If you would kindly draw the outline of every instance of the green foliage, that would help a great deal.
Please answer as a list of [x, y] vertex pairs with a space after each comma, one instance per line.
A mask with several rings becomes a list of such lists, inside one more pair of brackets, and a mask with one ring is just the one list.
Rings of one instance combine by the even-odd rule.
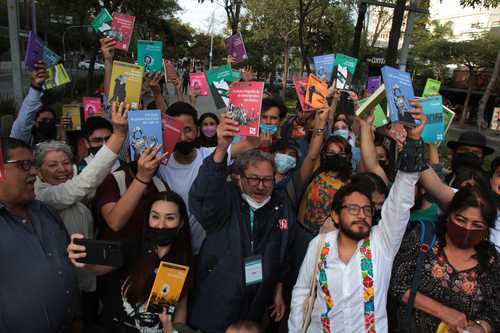
[[492, 8], [496, 7], [500, 5], [500, 0], [460, 0], [460, 4], [465, 7], [467, 6], [472, 7], [481, 7]]

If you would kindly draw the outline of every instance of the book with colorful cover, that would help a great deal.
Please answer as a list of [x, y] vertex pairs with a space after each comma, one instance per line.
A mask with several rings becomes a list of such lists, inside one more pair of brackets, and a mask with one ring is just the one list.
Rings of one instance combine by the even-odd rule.
[[53, 67], [61, 61], [61, 57], [53, 51], [46, 46], [45, 46], [43, 50], [43, 61], [47, 68]]
[[260, 117], [263, 94], [264, 86], [264, 82], [233, 82], [229, 89], [229, 99], [228, 114], [235, 120], [239, 122], [239, 136], [258, 136], [259, 134]]
[[227, 52], [228, 55], [232, 56], [235, 62], [236, 63], [240, 63], [247, 59], [248, 58], [247, 54], [241, 33], [239, 32], [230, 37], [226, 40]]
[[378, 105], [384, 101], [386, 97], [385, 92], [385, 87], [383, 83], [376, 91], [367, 98], [359, 101], [359, 107], [355, 112], [356, 116], [361, 117], [359, 118], [364, 118], [368, 117], [371, 113]]
[[95, 17], [91, 24], [91, 25], [95, 32], [99, 33], [104, 35], [111, 30], [111, 23], [113, 18], [112, 17], [106, 8], [102, 8], [98, 15]]
[[241, 79], [241, 71], [236, 69], [232, 69], [232, 74], [233, 78], [232, 82], [240, 81]]
[[208, 94], [208, 84], [204, 73], [200, 72], [195, 72], [197, 73], [191, 73], [189, 74], [190, 78], [190, 84], [192, 91], [197, 92], [199, 92], [200, 97], [201, 96], [207, 96]]
[[[364, 118], [369, 115], [369, 114], [368, 110], [372, 110], [373, 116], [374, 117], [373, 121], [373, 125], [377, 128], [387, 125], [389, 122], [386, 113], [380, 104], [375, 104], [375, 106], [374, 107], [366, 108], [366, 111], [365, 111], [360, 114], [356, 111], [356, 115], [362, 118]], [[361, 108], [362, 107], [367, 103], [374, 103], [370, 101], [369, 102], [369, 98], [366, 98], [359, 101], [360, 107]], [[385, 95], [382, 91], [382, 95], [385, 99]]]
[[384, 66], [381, 70], [384, 83], [390, 118], [391, 122], [400, 122], [404, 125], [412, 127], [416, 127], [416, 122], [410, 113], [412, 109], [410, 104], [410, 100], [415, 98], [415, 94], [413, 88], [411, 76], [410, 74], [388, 66]]
[[131, 105], [132, 110], [138, 108], [141, 96], [141, 92], [144, 70], [142, 66], [118, 61], [114, 61], [113, 64], [110, 83], [109, 100], [110, 103], [114, 101], [119, 102], [124, 102]]
[[163, 69], [162, 63], [162, 59], [163, 45], [161, 41], [143, 40], [137, 40], [137, 58], [138, 64], [144, 67], [145, 72], [161, 72]]
[[372, 77], [368, 77], [367, 84], [367, 92], [368, 96], [370, 96], [379, 88], [382, 83], [382, 79], [381, 76], [376, 76]]
[[335, 64], [335, 54], [325, 54], [327, 55], [314, 56], [313, 59], [314, 67], [316, 76], [321, 80], [329, 83], [332, 81], [332, 77]]
[[444, 123], [442, 101], [442, 96], [430, 96], [428, 97], [420, 98], [420, 101], [423, 111], [427, 118], [427, 122], [424, 129], [422, 134], [422, 138], [425, 143], [438, 143], [444, 140]]
[[83, 96], [83, 101], [84, 121], [86, 121], [89, 117], [93, 117], [97, 116], [102, 112], [101, 109], [102, 109], [101, 102], [101, 98], [97, 97], [89, 97], [85, 96], [84, 98]]
[[305, 98], [307, 86], [307, 79], [301, 79], [299, 80], [293, 80], [293, 82], [298, 100], [300, 104], [302, 111], [306, 112], [307, 111], [311, 111], [311, 108], [306, 105], [305, 102]]
[[[217, 109], [223, 108], [228, 106], [229, 102], [229, 87], [230, 83], [235, 81], [230, 65], [225, 65], [221, 66], [215, 67], [205, 72], [207, 82], [211, 90]], [[221, 100], [223, 103], [222, 105]]]
[[45, 90], [49, 90], [62, 85], [69, 83], [71, 80], [63, 65], [62, 64], [58, 64], [54, 66], [47, 69], [47, 78], [43, 86]]
[[334, 71], [334, 78], [336, 82], [336, 89], [349, 89], [354, 76], [355, 71], [358, 61], [358, 59], [342, 54], [336, 54], [335, 64]]
[[189, 271], [189, 267], [161, 261], [155, 279], [151, 292], [145, 307], [146, 311], [152, 313], [162, 313], [164, 308], [166, 308], [169, 314], [173, 314], [176, 305], [179, 301]]
[[456, 115], [456, 113], [447, 107], [443, 105], [443, 109], [444, 129], [444, 136], [445, 138], [447, 134], [449, 129], [451, 126], [454, 119]]
[[161, 111], [157, 108], [152, 110], [133, 110], [128, 112], [129, 139], [130, 145], [130, 155], [133, 160], [137, 160], [139, 156], [143, 153], [145, 149], [159, 146], [163, 146], [162, 117]]
[[422, 96], [422, 97], [426, 97], [439, 95], [439, 91], [441, 86], [441, 81], [440, 81], [433, 79], [428, 78], [426, 82]]
[[44, 45], [41, 39], [32, 31], [30, 31], [28, 37], [24, 62], [25, 65], [30, 71], [34, 69], [34, 65], [39, 62], [43, 60], [44, 50]]
[[498, 131], [500, 128], [500, 107], [495, 107], [493, 112], [492, 115], [490, 126], [491, 129], [494, 130]]
[[319, 80], [319, 78], [312, 74], [310, 74], [308, 80], [306, 89], [305, 102], [309, 104], [313, 108], [321, 108], [327, 106], [326, 98], [328, 93], [328, 86], [326, 82]]
[[173, 83], [177, 78], [177, 72], [175, 67], [173, 63], [170, 61], [166, 59], [163, 59], [163, 66], [165, 78], [166, 82], [170, 82]]
[[113, 30], [117, 32], [115, 36], [109, 36], [117, 41], [114, 48], [125, 51], [128, 51], [130, 42], [134, 28], [135, 18], [134, 16], [127, 15], [119, 13], [113, 13], [111, 26]]
[[68, 131], [78, 131], [82, 129], [81, 118], [81, 112], [80, 105], [78, 104], [66, 104], [68, 105], [63, 105], [62, 110], [62, 116], [66, 118], [71, 118], [70, 125], [64, 130]]
[[163, 161], [164, 165], [168, 160], [170, 156], [173, 152], [178, 141], [180, 140], [184, 124], [183, 122], [173, 117], [166, 115], [164, 115], [162, 119], [163, 137], [163, 152], [168, 154]]

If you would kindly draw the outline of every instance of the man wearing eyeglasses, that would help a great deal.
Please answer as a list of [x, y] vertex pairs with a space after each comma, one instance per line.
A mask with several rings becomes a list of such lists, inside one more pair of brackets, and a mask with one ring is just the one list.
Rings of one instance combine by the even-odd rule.
[[[319, 235], [311, 241], [292, 294], [291, 309], [288, 325], [290, 333], [305, 332], [334, 332], [339, 333], [388, 332], [386, 302], [390, 279], [392, 264], [404, 235], [414, 201], [414, 189], [422, 171], [427, 168], [423, 142], [420, 138], [426, 119], [419, 107], [412, 111], [412, 116], [420, 121], [420, 126], [408, 130], [408, 138], [399, 162], [399, 170], [389, 195], [382, 208], [382, 218], [378, 225], [372, 226], [374, 210], [370, 195], [363, 185], [354, 183], [346, 185], [337, 191], [334, 197], [330, 216], [336, 227], [332, 231]], [[305, 308], [305, 303], [311, 306]]]
[[67, 332], [73, 312], [72, 301], [76, 292], [76, 280], [74, 271], [67, 257], [65, 249], [69, 242], [69, 238], [58, 215], [41, 202], [35, 199], [34, 186], [36, 175], [31, 147], [24, 142], [13, 138], [1, 138], [1, 144], [5, 170], [5, 177], [0, 183], [0, 332], [10, 333], [19, 332], [34, 333]]
[[199, 284], [194, 293], [188, 320], [191, 326], [208, 333], [223, 332], [230, 324], [240, 320], [249, 320], [260, 322], [269, 307], [272, 319], [279, 322], [285, 314], [285, 307], [282, 294], [282, 282], [288, 271], [286, 261], [295, 232], [295, 214], [290, 204], [281, 192], [273, 192], [275, 167], [273, 156], [258, 149], [250, 150], [239, 155], [236, 161], [236, 168], [238, 175], [236, 184], [228, 182], [227, 150], [233, 138], [238, 132], [238, 122], [226, 117], [222, 116], [218, 131], [218, 144], [213, 154], [205, 159], [191, 188], [189, 202], [191, 211], [203, 227], [207, 234], [199, 255], [197, 274]]

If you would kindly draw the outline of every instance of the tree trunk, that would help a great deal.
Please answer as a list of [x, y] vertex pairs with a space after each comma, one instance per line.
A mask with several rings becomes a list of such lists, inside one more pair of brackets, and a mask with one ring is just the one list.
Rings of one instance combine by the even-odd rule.
[[469, 110], [470, 99], [472, 94], [473, 87], [473, 83], [474, 71], [470, 66], [469, 68], [469, 74], [467, 82], [468, 87], [467, 89], [466, 98], [465, 100], [463, 109], [459, 124], [461, 128], [462, 127], [464, 126]]
[[361, 1], [360, 1], [358, 9], [358, 16], [356, 26], [355, 28], [354, 39], [351, 53], [354, 58], [358, 58], [360, 47], [362, 33], [363, 27], [364, 22], [367, 9], [367, 4]]
[[283, 100], [284, 101], [286, 97], [286, 90], [288, 78], [289, 57], [289, 47], [288, 38], [285, 38], [284, 58], [284, 68], [283, 83], [283, 87], [282, 91], [281, 96]]
[[495, 64], [490, 80], [482, 97], [479, 103], [477, 118], [477, 126], [480, 131], [485, 123], [487, 128], [489, 122], [484, 120], [484, 115], [487, 104], [490, 96], [500, 75], [500, 51], [499, 49], [497, 56]]
[[[298, 33], [299, 37], [299, 45], [302, 59], [302, 63], [301, 70], [303, 73], [304, 68], [308, 62], [306, 53], [305, 53], [304, 32], [305, 19], [303, 13], [303, 1], [299, 0], [299, 29]], [[309, 74], [309, 69], [308, 72]]]
[[399, 41], [401, 33], [401, 29], [404, 17], [406, 2], [406, 0], [397, 0], [396, 5], [394, 11], [391, 29], [389, 37], [389, 43], [387, 48], [386, 57], [386, 64], [389, 66], [396, 67]]

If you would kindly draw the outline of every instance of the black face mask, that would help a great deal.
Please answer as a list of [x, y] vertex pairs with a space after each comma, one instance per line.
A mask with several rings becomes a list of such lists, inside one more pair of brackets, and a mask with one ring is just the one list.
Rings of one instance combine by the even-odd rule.
[[103, 147], [101, 146], [97, 147], [89, 147], [88, 150], [89, 154], [92, 154], [94, 156], [96, 155], [98, 151]]
[[57, 134], [57, 129], [55, 120], [51, 120], [49, 121], [45, 121], [41, 122], [36, 126], [32, 129], [34, 129], [34, 133], [40, 140], [41, 141], [51, 139], [55, 139]]
[[179, 232], [179, 228], [164, 228], [162, 229], [152, 228], [148, 226], [145, 232], [144, 238], [147, 243], [154, 246], [167, 246], [173, 243], [177, 239]]
[[339, 172], [350, 171], [352, 166], [350, 162], [347, 158], [337, 154], [329, 156], [325, 156], [321, 161], [321, 170]]
[[467, 168], [476, 170], [480, 170], [482, 167], [482, 162], [480, 158], [475, 154], [470, 152], [465, 152], [467, 153], [459, 153], [455, 154], [452, 160], [451, 165], [453, 172], [457, 173], [457, 171], [461, 168]]
[[190, 142], [186, 141], [178, 141], [176, 145], [174, 151], [179, 153], [183, 155], [187, 155], [191, 153], [195, 148], [196, 143], [193, 141]]

